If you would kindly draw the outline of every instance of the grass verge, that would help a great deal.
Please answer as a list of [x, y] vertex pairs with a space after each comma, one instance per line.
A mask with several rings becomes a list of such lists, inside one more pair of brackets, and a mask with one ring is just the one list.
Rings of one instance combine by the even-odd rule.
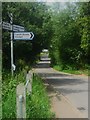
[[12, 119], [10, 118], [16, 118], [16, 87], [20, 82], [24, 82], [25, 79], [24, 78], [22, 73], [20, 73], [14, 77], [11, 77], [11, 75], [6, 73], [5, 71], [3, 78], [2, 79], [2, 118], [6, 118], [4, 119], [8, 118]]
[[88, 69], [76, 70], [71, 68], [67, 69], [62, 69], [59, 65], [55, 65], [52, 67], [56, 70], [67, 73], [79, 75], [89, 75], [90, 77], [90, 73]]
[[[33, 80], [32, 95], [28, 95], [27, 93], [26, 106], [26, 110], [27, 118], [38, 118], [38, 119], [42, 118], [49, 119], [47, 118], [52, 118], [53, 116], [53, 114], [50, 109], [51, 105], [50, 107], [50, 102], [45, 89], [42, 81], [38, 76], [34, 76]], [[16, 86], [20, 83], [25, 81], [25, 79], [23, 75], [23, 74], [19, 73], [21, 74], [19, 74], [14, 77], [12, 77], [8, 74], [4, 76], [2, 86], [2, 118], [5, 119], [10, 118], [8, 119], [16, 118]]]
[[32, 95], [31, 96], [27, 95], [27, 118], [36, 118], [40, 119], [41, 118], [46, 118], [44, 119], [49, 118], [53, 118], [53, 114], [50, 109], [51, 109], [50, 102], [46, 92], [46, 90], [44, 86], [41, 78], [35, 75], [33, 81]]

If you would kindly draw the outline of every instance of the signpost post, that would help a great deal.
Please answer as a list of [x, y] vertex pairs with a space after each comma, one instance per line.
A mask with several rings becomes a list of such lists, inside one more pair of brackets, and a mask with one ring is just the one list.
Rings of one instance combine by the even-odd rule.
[[10, 39], [11, 37], [11, 72], [13, 77], [13, 71], [14, 71], [16, 66], [14, 65], [13, 58], [13, 40], [32, 40], [34, 38], [34, 34], [31, 32], [24, 32], [25, 30], [26, 29], [22, 26], [17, 25], [13, 25], [13, 17], [12, 13], [8, 14], [10, 15], [10, 23], [6, 22], [2, 22], [2, 28], [10, 31], [11, 32], [10, 36], [11, 34]]
[[13, 26], [13, 16], [11, 12], [10, 16], [10, 20], [11, 28], [11, 71], [13, 77], [13, 32], [12, 34]]

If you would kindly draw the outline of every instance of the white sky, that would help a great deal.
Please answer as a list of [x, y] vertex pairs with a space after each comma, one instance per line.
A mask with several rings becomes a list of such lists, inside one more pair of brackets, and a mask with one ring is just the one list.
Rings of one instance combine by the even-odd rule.
[[69, 0], [37, 0], [40, 2], [67, 2]]
[[[39, 2], [68, 2], [72, 0], [70, 0], [36, 0]], [[75, 1], [76, 0], [74, 0], [74, 1]]]
[[39, 2], [88, 2], [90, 0], [36, 0]]

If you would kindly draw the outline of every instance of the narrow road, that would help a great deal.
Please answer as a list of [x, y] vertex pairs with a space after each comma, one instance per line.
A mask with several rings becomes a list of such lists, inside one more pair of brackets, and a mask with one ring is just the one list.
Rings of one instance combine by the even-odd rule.
[[73, 105], [80, 111], [81, 111], [86, 118], [88, 118], [88, 78], [87, 76], [75, 75], [68, 74], [61, 72], [59, 72], [55, 70], [50, 67], [50, 60], [47, 55], [45, 57], [44, 55], [41, 59], [41, 60], [37, 65], [35, 69], [36, 71], [41, 77], [46, 79], [48, 84], [53, 85], [54, 89], [65, 96], [70, 102]]

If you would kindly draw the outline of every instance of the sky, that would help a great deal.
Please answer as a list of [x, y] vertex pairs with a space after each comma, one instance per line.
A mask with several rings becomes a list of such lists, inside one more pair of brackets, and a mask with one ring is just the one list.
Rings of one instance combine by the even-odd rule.
[[69, 0], [37, 0], [40, 2], [64, 2]]
[[[69, 0], [36, 0], [39, 2], [67, 2], [71, 0]], [[76, 0], [74, 0], [74, 1], [75, 1]]]
[[88, 2], [90, 0], [36, 0], [39, 2]]

